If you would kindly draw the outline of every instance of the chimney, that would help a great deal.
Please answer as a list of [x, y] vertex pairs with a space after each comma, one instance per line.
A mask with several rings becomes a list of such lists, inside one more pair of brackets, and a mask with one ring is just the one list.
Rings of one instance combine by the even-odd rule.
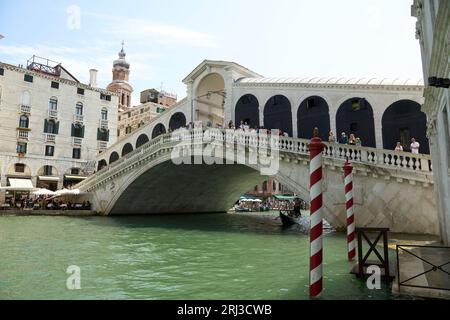
[[95, 69], [90, 69], [89, 71], [90, 75], [90, 79], [89, 84], [91, 87], [97, 87], [97, 72], [99, 72]]

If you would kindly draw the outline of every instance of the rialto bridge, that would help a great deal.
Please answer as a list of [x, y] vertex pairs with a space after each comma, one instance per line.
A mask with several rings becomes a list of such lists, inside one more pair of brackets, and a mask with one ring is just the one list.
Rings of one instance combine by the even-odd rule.
[[[355, 167], [355, 209], [358, 226], [388, 226], [395, 232], [439, 234], [435, 203], [431, 163], [428, 153], [428, 142], [426, 136], [426, 117], [421, 111], [423, 85], [404, 82], [369, 79], [284, 79], [265, 78], [235, 63], [205, 60], [183, 80], [187, 87], [187, 97], [161, 115], [110, 147], [97, 158], [98, 172], [77, 186], [83, 191], [87, 191], [95, 209], [104, 214], [128, 214], [226, 212], [240, 195], [266, 179], [269, 174], [308, 201], [308, 151], [306, 147], [314, 127], [318, 127], [325, 142], [329, 131], [353, 133], [362, 139], [362, 146], [344, 146], [330, 143], [325, 152], [324, 202], [326, 219], [335, 227], [345, 226], [345, 201], [342, 178], [342, 166], [346, 157], [351, 159]], [[251, 165], [247, 160], [240, 164], [177, 164], [173, 153], [181, 148], [178, 131], [173, 138], [170, 133], [190, 122], [208, 123], [213, 127], [226, 127], [230, 120], [237, 124], [242, 120], [254, 128], [281, 129], [291, 137], [281, 137], [272, 149], [279, 153], [279, 166], [276, 172], [266, 173], [258, 163]], [[218, 140], [223, 149], [232, 148], [234, 157], [254, 158], [260, 142], [245, 138], [228, 141], [224, 132]], [[421, 155], [391, 151], [398, 140], [407, 148], [411, 137], [415, 137], [421, 144]], [[208, 149], [208, 142], [191, 143], [196, 131], [188, 133], [190, 144], [180, 149], [187, 150], [195, 145]], [[227, 158], [219, 153], [215, 160]]]

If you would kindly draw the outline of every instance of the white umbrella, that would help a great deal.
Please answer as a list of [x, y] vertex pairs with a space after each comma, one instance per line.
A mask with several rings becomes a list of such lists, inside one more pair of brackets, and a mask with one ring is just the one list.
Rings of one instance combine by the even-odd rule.
[[37, 190], [38, 191], [33, 192], [33, 195], [41, 196], [42, 195], [53, 195], [56, 193], [52, 191], [44, 188], [41, 188]]
[[80, 194], [80, 190], [78, 189], [68, 189], [64, 188], [64, 189], [59, 190], [54, 193], [55, 195], [55, 196], [72, 195], [78, 195]]

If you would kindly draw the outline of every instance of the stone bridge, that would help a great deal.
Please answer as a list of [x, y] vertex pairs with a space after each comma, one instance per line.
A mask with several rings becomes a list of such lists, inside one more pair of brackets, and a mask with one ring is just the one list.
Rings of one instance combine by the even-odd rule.
[[[205, 131], [201, 128], [192, 130], [180, 129], [145, 141], [137, 134], [127, 138], [128, 143], [136, 146], [111, 161], [100, 166], [99, 171], [77, 186], [93, 204], [95, 210], [105, 215], [205, 213], [225, 212], [231, 208], [239, 196], [271, 176], [285, 185], [305, 200], [309, 201], [309, 140], [271, 135], [258, 135], [242, 131], [211, 129]], [[439, 234], [438, 220], [434, 194], [431, 161], [430, 156], [366, 147], [325, 143], [324, 156], [324, 217], [334, 227], [345, 227], [346, 217], [342, 167], [347, 157], [354, 165], [354, 188], [355, 210], [357, 226], [366, 227], [388, 227], [394, 232], [426, 234]], [[115, 151], [109, 150], [107, 154], [111, 156]]]

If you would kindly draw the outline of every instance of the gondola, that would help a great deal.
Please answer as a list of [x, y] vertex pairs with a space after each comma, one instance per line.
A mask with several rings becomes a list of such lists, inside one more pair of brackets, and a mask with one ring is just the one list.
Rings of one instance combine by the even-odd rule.
[[236, 207], [235, 210], [235, 212], [250, 212], [250, 209], [243, 207]]
[[291, 217], [286, 214], [282, 213], [282, 211], [280, 211], [279, 214], [280, 214], [280, 218], [282, 222], [283, 226], [291, 226], [295, 224], [300, 224], [300, 218], [297, 218]]

